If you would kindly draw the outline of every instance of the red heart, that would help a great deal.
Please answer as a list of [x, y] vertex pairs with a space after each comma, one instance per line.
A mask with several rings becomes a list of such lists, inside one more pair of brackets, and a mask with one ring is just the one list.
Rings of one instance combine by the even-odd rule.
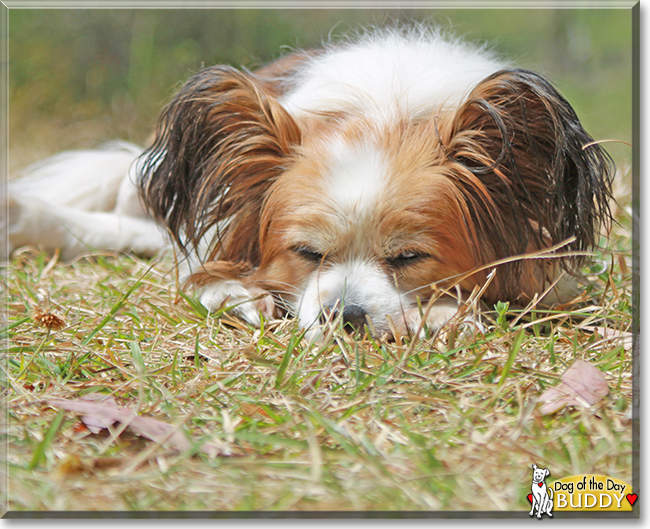
[[538, 486], [541, 488], [543, 485], [543, 483], [538, 483]]
[[533, 501], [533, 496], [532, 494], [528, 494], [527, 497], [529, 502], [532, 503]]
[[632, 507], [636, 501], [638, 497], [637, 494], [627, 494], [626, 498]]

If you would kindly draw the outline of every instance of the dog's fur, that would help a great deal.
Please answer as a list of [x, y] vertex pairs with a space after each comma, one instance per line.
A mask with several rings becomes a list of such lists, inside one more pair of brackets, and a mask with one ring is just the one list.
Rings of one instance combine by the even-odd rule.
[[[165, 246], [162, 235], [145, 213], [149, 213], [180, 249], [183, 278], [200, 289], [200, 300], [210, 310], [236, 304], [235, 312], [251, 324], [286, 311], [296, 316], [304, 328], [313, 328], [338, 313], [352, 329], [368, 324], [376, 335], [421, 329], [421, 308], [432, 297], [432, 288], [470, 292], [486, 283], [490, 270], [497, 269], [482, 297], [487, 301], [525, 302], [543, 291], [561, 271], [576, 272], [583, 262], [585, 252], [594, 246], [600, 225], [610, 219], [611, 162], [607, 154], [586, 134], [570, 104], [540, 75], [512, 67], [489, 52], [446, 37], [435, 29], [418, 27], [377, 31], [312, 52], [293, 54], [253, 73], [222, 65], [204, 69], [186, 83], [160, 117], [155, 140], [124, 179], [128, 163], [138, 155], [128, 146], [64, 156], [47, 161], [25, 179], [10, 184], [9, 249], [28, 243], [60, 248], [69, 258], [89, 248], [128, 250], [151, 255]], [[427, 313], [426, 323], [438, 328], [456, 312], [456, 301], [440, 299]], [[554, 259], [508, 259], [544, 250], [564, 242], [565, 256]], [[145, 208], [136, 201], [136, 186]]]

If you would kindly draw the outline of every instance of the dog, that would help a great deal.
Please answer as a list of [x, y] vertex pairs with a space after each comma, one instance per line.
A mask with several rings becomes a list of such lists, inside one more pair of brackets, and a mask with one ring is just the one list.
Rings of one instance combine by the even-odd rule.
[[553, 508], [552, 489], [546, 488], [545, 479], [551, 472], [547, 469], [538, 468], [536, 464], [533, 464], [533, 478], [531, 487], [532, 495], [532, 507], [529, 515], [534, 516], [535, 507], [537, 507], [537, 518], [541, 518], [542, 514], [546, 513], [549, 517], [553, 516], [551, 512]]
[[288, 312], [298, 319], [300, 326], [316, 334], [325, 322], [338, 317], [351, 332], [368, 328], [373, 336], [421, 333], [424, 325], [437, 330], [457, 313], [460, 297], [479, 290], [488, 305], [502, 300], [521, 305], [542, 295], [561, 274], [578, 272], [602, 225], [610, 222], [612, 161], [584, 129], [570, 104], [542, 75], [514, 67], [483, 46], [477, 47], [425, 25], [372, 29], [312, 51], [295, 52], [253, 72], [224, 65], [205, 68], [186, 82], [161, 114], [152, 145], [143, 152], [131, 145], [115, 144], [103, 150], [65, 153], [28, 170], [25, 177], [9, 183], [8, 249], [34, 243], [70, 258], [92, 249], [112, 249], [154, 255], [171, 241], [176, 248], [181, 282], [196, 289], [202, 304], [211, 312], [230, 305], [234, 314], [253, 325]]

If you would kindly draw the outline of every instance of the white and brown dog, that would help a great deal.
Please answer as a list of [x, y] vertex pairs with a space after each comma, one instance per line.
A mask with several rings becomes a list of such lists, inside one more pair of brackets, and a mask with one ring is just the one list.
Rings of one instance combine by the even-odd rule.
[[[600, 225], [610, 220], [609, 201], [612, 170], [609, 157], [584, 130], [570, 104], [542, 76], [509, 65], [489, 51], [446, 36], [436, 29], [418, 26], [371, 31], [312, 52], [295, 53], [252, 73], [224, 66], [207, 67], [189, 80], [161, 115], [154, 144], [143, 153], [133, 146], [117, 145], [103, 150], [64, 154], [46, 161], [9, 185], [9, 251], [27, 243], [60, 250], [66, 259], [91, 249], [131, 250], [148, 256], [165, 247], [165, 233], [181, 251], [183, 279], [200, 290], [200, 301], [211, 311], [233, 304], [236, 315], [257, 326], [261, 317], [293, 314], [304, 328], [314, 329], [337, 313], [351, 329], [368, 325], [374, 334], [417, 332], [434, 284], [439, 290], [468, 292], [485, 284], [491, 269], [497, 270], [483, 294], [484, 301], [525, 302], [543, 291], [562, 270], [579, 270], [585, 252], [594, 246]], [[426, 314], [426, 324], [438, 328], [454, 314], [458, 304], [449, 298], [438, 300]], [[567, 256], [551, 260], [516, 257], [542, 251], [566, 241]]]

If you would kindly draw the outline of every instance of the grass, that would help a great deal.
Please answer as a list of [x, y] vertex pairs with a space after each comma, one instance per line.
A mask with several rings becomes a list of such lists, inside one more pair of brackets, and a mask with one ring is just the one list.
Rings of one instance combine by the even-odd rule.
[[[419, 342], [354, 339], [337, 329], [326, 343], [309, 346], [292, 320], [268, 321], [255, 330], [224, 313], [214, 318], [191, 297], [176, 293], [170, 258], [146, 262], [128, 254], [94, 253], [67, 264], [29, 247], [16, 253], [4, 271], [8, 315], [0, 334], [4, 341], [10, 511], [135, 511], [139, 510], [312, 511], [526, 511], [532, 463], [550, 468], [554, 478], [583, 473], [601, 474], [632, 482], [631, 394], [631, 282], [625, 201], [620, 201], [619, 221], [610, 235], [612, 253], [601, 253], [589, 270], [585, 291], [576, 304], [548, 312], [517, 310], [504, 304], [482, 312], [487, 333], [445, 334]], [[112, 397], [121, 405], [174, 426], [191, 438], [191, 448], [180, 452], [116, 426], [93, 435], [77, 413], [54, 408], [45, 401], [52, 398], [74, 399], [91, 394]], [[537, 399], [579, 357], [602, 370], [611, 389], [607, 397], [590, 409], [566, 408], [548, 417], [539, 415]], [[223, 455], [208, 455], [200, 448], [217, 442]]]

